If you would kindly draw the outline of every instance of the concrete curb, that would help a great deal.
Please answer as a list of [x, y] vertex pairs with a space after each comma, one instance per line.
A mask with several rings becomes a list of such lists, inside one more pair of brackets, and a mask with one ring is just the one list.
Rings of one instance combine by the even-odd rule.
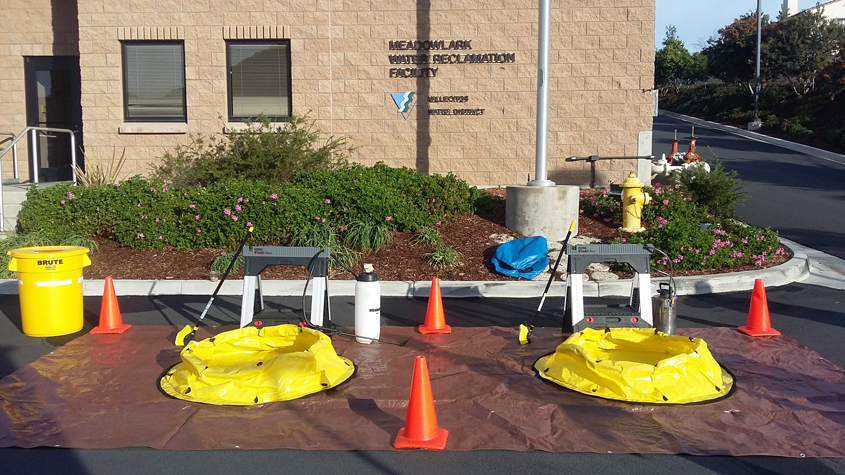
[[659, 114], [694, 124], [727, 132], [761, 142], [766, 143], [809, 155], [828, 160], [845, 165], [845, 155], [843, 155], [813, 147], [788, 141], [739, 128], [684, 115], [668, 111], [660, 111]]
[[[755, 279], [763, 279], [766, 285], [770, 287], [785, 285], [805, 279], [810, 273], [810, 261], [806, 251], [797, 243], [783, 239], [783, 243], [792, 249], [795, 256], [784, 264], [766, 269], [704, 276], [675, 277], [678, 295], [695, 295], [752, 290]], [[537, 298], [542, 295], [547, 281], [441, 281], [441, 295], [447, 298], [495, 297], [500, 298]], [[189, 295], [210, 296], [219, 283], [208, 281], [190, 280], [186, 281], [152, 280], [115, 280], [115, 293], [120, 296], [146, 296]], [[415, 281], [382, 281], [381, 286], [381, 296], [388, 297], [425, 298], [430, 295], [431, 282]], [[584, 295], [588, 297], [630, 296], [632, 281], [627, 279], [610, 281], [590, 281], [584, 283]], [[301, 296], [306, 283], [304, 280], [263, 280], [262, 290], [263, 296]], [[355, 280], [329, 281], [330, 296], [354, 296]], [[101, 279], [83, 281], [83, 296], [103, 296], [105, 281]], [[243, 291], [243, 280], [226, 280], [217, 295], [240, 296]], [[17, 280], [1, 280], [0, 285], [0, 295], [18, 295]], [[549, 289], [549, 297], [563, 297], [566, 287], [559, 281]], [[653, 279], [653, 288], [657, 288], [658, 283], [669, 279], [662, 277]]]

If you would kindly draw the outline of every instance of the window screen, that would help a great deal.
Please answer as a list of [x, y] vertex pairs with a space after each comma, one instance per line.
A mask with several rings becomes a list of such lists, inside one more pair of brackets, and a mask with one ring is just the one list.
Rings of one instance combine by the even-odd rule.
[[227, 54], [229, 77], [229, 120], [256, 119], [260, 113], [273, 120], [287, 120], [291, 115], [290, 94], [290, 54], [289, 41], [276, 41], [272, 42], [227, 42]]
[[139, 122], [186, 122], [184, 46], [183, 42], [123, 42], [124, 107], [124, 120]]

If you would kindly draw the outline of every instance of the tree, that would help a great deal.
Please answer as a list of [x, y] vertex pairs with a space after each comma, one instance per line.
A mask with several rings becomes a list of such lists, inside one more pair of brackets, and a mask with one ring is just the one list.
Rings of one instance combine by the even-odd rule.
[[[756, 12], [752, 11], [739, 17], [730, 24], [718, 31], [718, 35], [707, 40], [707, 46], [701, 53], [706, 56], [710, 73], [714, 76], [727, 82], [746, 82], [753, 83], [756, 75], [756, 53], [757, 21]], [[764, 39], [769, 23], [769, 15], [763, 15], [762, 20], [763, 33]]]
[[825, 18], [822, 7], [797, 14], [772, 24], [768, 40], [763, 47], [766, 68], [766, 76], [772, 79], [782, 77], [788, 80], [796, 94], [802, 96], [815, 89], [815, 80], [819, 72], [836, 59], [836, 55], [841, 53], [840, 46], [845, 34], [845, 27], [832, 22]]
[[655, 85], [660, 86], [678, 86], [707, 78], [706, 58], [699, 53], [691, 55], [682, 42], [676, 37], [677, 29], [671, 25], [667, 27], [666, 37], [663, 42], [663, 47], [655, 53]]

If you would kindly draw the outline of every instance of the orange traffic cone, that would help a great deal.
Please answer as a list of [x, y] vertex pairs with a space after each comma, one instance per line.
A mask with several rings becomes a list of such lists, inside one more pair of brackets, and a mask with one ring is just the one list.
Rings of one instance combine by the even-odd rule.
[[434, 277], [432, 283], [425, 321], [424, 325], [418, 327], [421, 334], [451, 334], [451, 327], [445, 324], [445, 320], [438, 277]]
[[748, 335], [756, 337], [759, 336], [777, 336], [782, 334], [770, 326], [770, 319], [765, 291], [762, 279], [756, 279], [752, 295], [747, 324], [738, 328], [739, 331]]
[[116, 334], [123, 333], [132, 326], [128, 324], [123, 324], [116, 296], [112, 277], [108, 276], [105, 280], [104, 293], [101, 308], [99, 325], [89, 333], [96, 334]]
[[448, 431], [438, 427], [426, 360], [424, 356], [417, 356], [416, 359], [405, 425], [399, 432], [394, 443], [395, 449], [418, 448], [438, 450], [444, 450], [448, 435]]

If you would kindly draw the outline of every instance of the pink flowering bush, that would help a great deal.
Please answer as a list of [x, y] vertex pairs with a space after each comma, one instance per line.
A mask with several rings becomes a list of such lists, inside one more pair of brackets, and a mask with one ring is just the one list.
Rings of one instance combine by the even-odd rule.
[[[651, 203], [643, 208], [643, 226], [647, 231], [640, 233], [621, 233], [616, 243], [651, 243], [670, 257], [655, 253], [651, 264], [658, 268], [667, 267], [671, 264], [675, 270], [705, 270], [747, 264], [767, 266], [766, 256], [780, 255], [786, 252], [779, 243], [777, 233], [769, 229], [761, 229], [745, 225], [731, 218], [717, 218], [684, 192], [681, 185], [657, 185], [643, 189], [651, 198]], [[608, 196], [606, 191], [593, 197], [580, 200], [582, 213], [600, 221], [606, 216], [621, 216], [620, 203]]]
[[579, 213], [592, 218], [598, 221], [602, 221], [610, 225], [617, 226], [621, 226], [622, 216], [622, 209], [621, 202], [609, 195], [609, 188], [605, 188], [602, 192], [593, 196], [581, 199], [579, 205]]

